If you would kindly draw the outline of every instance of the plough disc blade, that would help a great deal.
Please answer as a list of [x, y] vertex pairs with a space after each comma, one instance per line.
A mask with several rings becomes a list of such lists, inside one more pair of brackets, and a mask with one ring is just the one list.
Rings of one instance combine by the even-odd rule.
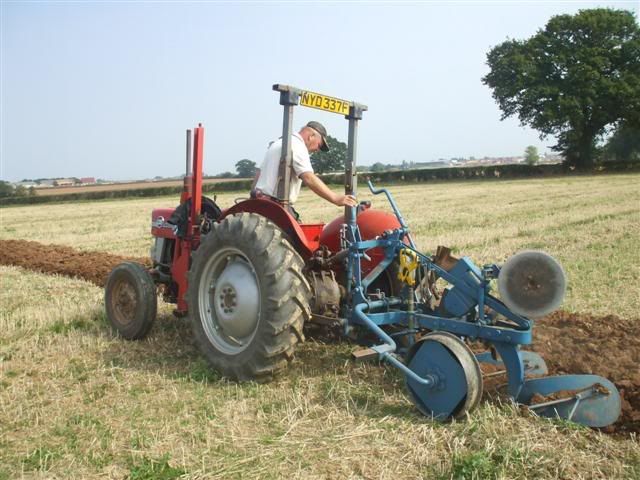
[[561, 418], [592, 427], [604, 427], [613, 423], [618, 419], [621, 409], [621, 401], [619, 393], [614, 384], [605, 378], [594, 375], [566, 375], [526, 380], [517, 401], [525, 404], [538, 415], [553, 418]]

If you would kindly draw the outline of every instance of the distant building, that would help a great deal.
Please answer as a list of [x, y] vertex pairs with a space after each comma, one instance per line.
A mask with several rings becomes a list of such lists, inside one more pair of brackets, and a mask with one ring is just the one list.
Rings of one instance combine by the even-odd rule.
[[91, 185], [96, 183], [96, 179], [93, 177], [84, 177], [80, 178], [80, 183], [83, 185]]
[[33, 181], [23, 181], [15, 183], [15, 186], [21, 186], [26, 188], [35, 187], [37, 186], [37, 183]]
[[59, 186], [57, 187], [66, 186], [71, 186], [75, 185], [75, 179], [71, 178], [62, 178], [64, 179], [59, 179], [54, 181], [54, 186]]

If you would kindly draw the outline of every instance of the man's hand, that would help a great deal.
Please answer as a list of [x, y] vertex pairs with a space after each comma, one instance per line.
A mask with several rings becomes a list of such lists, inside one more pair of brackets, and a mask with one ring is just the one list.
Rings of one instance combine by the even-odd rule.
[[356, 198], [352, 195], [338, 195], [336, 201], [332, 202], [336, 205], [339, 206], [346, 206], [353, 207], [357, 206], [357, 202]]
[[305, 172], [299, 176], [304, 183], [304, 184], [319, 196], [332, 203], [338, 206], [347, 206], [354, 207], [357, 205], [357, 201], [355, 197], [351, 195], [341, 195], [334, 192], [330, 189], [327, 186], [319, 177], [312, 172]]

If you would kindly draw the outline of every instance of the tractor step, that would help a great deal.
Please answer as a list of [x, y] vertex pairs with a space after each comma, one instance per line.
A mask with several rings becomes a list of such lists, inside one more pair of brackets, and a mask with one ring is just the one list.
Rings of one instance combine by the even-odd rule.
[[390, 354], [395, 351], [395, 347], [388, 344], [383, 344], [359, 350], [352, 352], [353, 360], [360, 361], [365, 361], [372, 360], [375, 358], [384, 359], [388, 359]]
[[372, 360], [378, 358], [379, 354], [371, 348], [364, 348], [366, 349], [357, 350], [352, 352], [352, 356], [355, 361], [367, 361]]

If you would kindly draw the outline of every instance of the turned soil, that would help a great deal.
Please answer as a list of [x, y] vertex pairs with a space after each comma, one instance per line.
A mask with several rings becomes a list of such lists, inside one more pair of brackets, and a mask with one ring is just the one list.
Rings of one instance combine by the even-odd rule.
[[[612, 315], [598, 317], [587, 314], [577, 314], [560, 311], [537, 321], [534, 328], [534, 343], [528, 348], [540, 354], [546, 361], [550, 374], [575, 374], [586, 373], [600, 375], [610, 379], [618, 388], [622, 397], [622, 414], [617, 424], [604, 430], [611, 433], [640, 433], [640, 319], [625, 319]], [[123, 261], [134, 261], [149, 265], [148, 259], [123, 257], [101, 252], [80, 252], [69, 247], [57, 245], [45, 245], [35, 242], [15, 240], [0, 240], [0, 264], [18, 266], [35, 271], [80, 278], [103, 287], [112, 268]], [[486, 386], [495, 385], [497, 379], [492, 378]], [[491, 369], [483, 369], [487, 374]]]
[[0, 240], [0, 265], [12, 265], [39, 272], [51, 274], [56, 274], [83, 279], [98, 286], [104, 286], [111, 270], [120, 263], [126, 261], [132, 261], [150, 265], [150, 261], [145, 258], [124, 257], [101, 252], [81, 252], [67, 246], [57, 245], [45, 245], [37, 242], [17, 240]]

